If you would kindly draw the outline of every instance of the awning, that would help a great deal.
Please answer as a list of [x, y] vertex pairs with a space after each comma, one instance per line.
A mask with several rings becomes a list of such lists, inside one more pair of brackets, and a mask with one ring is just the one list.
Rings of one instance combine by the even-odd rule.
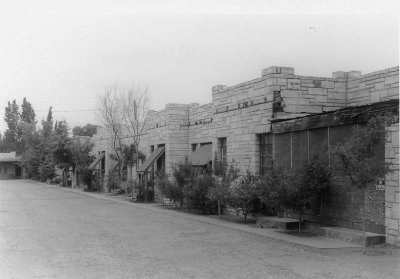
[[153, 152], [146, 160], [138, 169], [137, 172], [144, 172], [160, 157], [165, 151], [165, 147], [158, 147], [158, 148], [153, 151]]
[[89, 169], [93, 169], [96, 165], [98, 165], [99, 162], [105, 157], [105, 153], [102, 152], [89, 166]]
[[207, 165], [211, 160], [212, 162], [212, 144], [208, 144], [201, 146], [195, 151], [190, 154], [189, 159], [189, 160], [193, 166], [202, 166]]

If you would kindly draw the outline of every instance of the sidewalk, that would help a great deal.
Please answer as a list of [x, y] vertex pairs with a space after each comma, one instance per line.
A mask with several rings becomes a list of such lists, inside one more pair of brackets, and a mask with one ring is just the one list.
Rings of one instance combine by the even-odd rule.
[[99, 193], [85, 192], [80, 189], [72, 188], [67, 188], [41, 183], [42, 185], [60, 190], [82, 194], [93, 198], [110, 201], [135, 207], [143, 208], [171, 215], [179, 216], [181, 218], [185, 218], [232, 229], [278, 240], [292, 243], [313, 248], [322, 249], [353, 248], [362, 248], [362, 246], [335, 239], [332, 239], [320, 236], [308, 236], [300, 237], [296, 235], [291, 235], [279, 232], [274, 229], [270, 229], [255, 227], [248, 225], [235, 223], [220, 219], [208, 217], [203, 215], [197, 215], [171, 210], [163, 209], [160, 204], [151, 203], [153, 204], [134, 203], [130, 202], [123, 196], [111, 196], [106, 193]]

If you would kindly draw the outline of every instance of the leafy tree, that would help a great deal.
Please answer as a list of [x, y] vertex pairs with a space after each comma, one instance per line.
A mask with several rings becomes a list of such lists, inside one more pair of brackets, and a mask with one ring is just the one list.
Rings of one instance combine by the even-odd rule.
[[4, 137], [1, 132], [0, 130], [0, 152], [5, 152], [6, 150], [6, 148], [4, 142]]
[[20, 121], [21, 117], [19, 111], [19, 107], [16, 102], [16, 100], [11, 101], [13, 102], [8, 102], [7, 108], [6, 106], [5, 111], [4, 119], [7, 124], [8, 128], [5, 132], [4, 137], [4, 141], [5, 147], [9, 150], [14, 150], [18, 153], [21, 153], [21, 145], [22, 131], [20, 128]]
[[323, 204], [327, 201], [332, 179], [332, 174], [333, 172], [331, 167], [325, 164], [321, 163], [318, 155], [315, 156], [310, 164], [307, 164], [304, 170], [304, 183], [309, 184], [314, 193], [313, 196], [314, 200], [311, 206], [314, 210], [318, 209], [319, 212], [322, 216], [323, 212]]
[[308, 209], [313, 209], [313, 206], [322, 204], [323, 198], [327, 195], [331, 181], [331, 173], [330, 168], [320, 162], [318, 156], [316, 156], [311, 163], [303, 166], [295, 171], [295, 173], [290, 176], [287, 183], [279, 186], [278, 189], [278, 198], [282, 203], [285, 208], [293, 211], [299, 214], [299, 234], [301, 234], [301, 229], [302, 217]]
[[47, 117], [46, 121], [42, 121], [43, 132], [43, 136], [45, 139], [49, 139], [53, 132], [53, 122], [52, 111], [52, 107], [50, 106]]
[[358, 129], [354, 129], [352, 139], [343, 145], [337, 147], [334, 153], [334, 165], [337, 172], [348, 178], [351, 185], [360, 192], [362, 200], [362, 228], [363, 232], [364, 246], [366, 245], [365, 230], [366, 232], [365, 217], [366, 209], [365, 203], [368, 192], [368, 187], [374, 185], [378, 179], [384, 177], [389, 171], [389, 167], [386, 163], [382, 163], [377, 152], [377, 147], [384, 142], [386, 137], [385, 124], [385, 118], [381, 116], [377, 117], [373, 117], [370, 119], [365, 127], [359, 125]]
[[71, 143], [71, 140], [68, 135], [68, 126], [65, 120], [61, 121], [56, 121], [52, 138], [52, 147], [54, 159], [57, 166], [63, 170], [63, 185], [66, 186], [67, 184], [67, 178], [66, 174], [69, 170], [69, 167], [73, 165], [73, 158], [69, 147]]
[[55, 166], [53, 156], [50, 154], [46, 154], [45, 153], [44, 158], [39, 164], [38, 168], [38, 172], [40, 176], [41, 181], [45, 181], [48, 179], [53, 179], [56, 175], [55, 170]]
[[218, 156], [215, 156], [213, 173], [212, 180], [212, 187], [209, 188], [207, 196], [209, 200], [217, 202], [218, 210], [219, 217], [222, 218], [222, 210], [223, 206], [227, 203], [229, 196], [229, 189], [231, 182], [235, 180], [239, 175], [240, 170], [237, 166], [237, 164], [234, 160], [230, 163], [228, 167], [224, 164], [218, 160]]
[[184, 201], [186, 205], [189, 212], [192, 206], [193, 190], [198, 173], [197, 169], [192, 167], [191, 163], [187, 160], [185, 160], [184, 164], [180, 165], [176, 168], [174, 168], [173, 173], [176, 185], [181, 192], [183, 197], [183, 201]]
[[191, 203], [194, 208], [201, 209], [205, 215], [206, 213], [207, 208], [211, 211], [211, 207], [210, 201], [207, 194], [208, 194], [209, 190], [212, 185], [212, 175], [208, 173], [198, 174], [197, 176], [194, 183], [192, 191]]
[[286, 186], [288, 182], [288, 176], [284, 172], [282, 168], [277, 166], [272, 167], [265, 175], [260, 178], [257, 182], [260, 185], [257, 187], [261, 189], [261, 193], [260, 197], [262, 202], [267, 208], [271, 213], [275, 213], [279, 216], [284, 210], [283, 204], [281, 198], [285, 196], [285, 192]]
[[231, 184], [229, 190], [229, 204], [238, 210], [242, 210], [241, 211], [244, 217], [244, 220], [246, 223], [248, 214], [252, 212], [254, 208], [255, 202], [260, 199], [261, 193], [261, 189], [259, 188], [258, 179], [250, 170], [247, 170], [245, 174], [240, 176], [235, 180]]
[[21, 117], [21, 121], [25, 122], [26, 123], [35, 124], [35, 116], [36, 116], [33, 108], [31, 104], [31, 103], [28, 102], [24, 96], [23, 100]]
[[[88, 140], [83, 141], [78, 138], [73, 138], [71, 142], [68, 147], [69, 148], [69, 152], [71, 155], [72, 163], [74, 174], [74, 179], [73, 183], [76, 184], [76, 179], [78, 174], [83, 174], [88, 171], [88, 167], [92, 160], [90, 154], [94, 146], [94, 143], [87, 139]], [[75, 186], [77, 185], [72, 185]]]

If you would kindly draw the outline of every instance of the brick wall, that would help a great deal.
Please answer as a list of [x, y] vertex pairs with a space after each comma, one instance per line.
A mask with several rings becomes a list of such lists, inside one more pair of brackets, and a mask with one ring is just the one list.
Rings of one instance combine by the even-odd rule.
[[386, 236], [386, 242], [400, 247], [400, 198], [399, 175], [399, 123], [396, 123], [387, 128], [388, 138], [385, 149], [385, 158], [390, 167], [391, 171], [385, 177], [386, 188], [385, 193], [385, 214]]

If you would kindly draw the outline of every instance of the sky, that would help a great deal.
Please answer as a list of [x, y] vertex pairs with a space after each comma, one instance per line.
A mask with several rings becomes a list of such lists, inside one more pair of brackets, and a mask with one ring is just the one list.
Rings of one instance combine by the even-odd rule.
[[331, 77], [333, 71], [359, 70], [366, 73], [399, 65], [399, 15], [400, 5], [395, 1], [342, 1], [306, 0], [302, 1], [280, 0], [236, 0], [210, 1], [176, 0], [130, 1], [126, 0], [54, 1], [47, 0], [27, 1], [16, 1], [0, 2], [0, 131], [7, 129], [3, 117], [7, 102], [16, 99], [20, 105], [24, 97], [33, 105], [39, 122], [46, 117], [49, 107], [53, 106], [53, 116], [55, 120], [65, 119], [71, 128], [88, 123], [101, 124], [95, 113], [98, 95], [103, 93], [106, 87], [115, 84], [125, 88], [132, 87], [148, 88], [151, 100], [151, 109], [160, 110], [168, 103], [198, 103], [203, 104], [211, 102], [211, 87], [220, 83], [229, 86], [260, 77], [262, 69], [272, 66], [289, 66], [295, 68], [295, 74]]

